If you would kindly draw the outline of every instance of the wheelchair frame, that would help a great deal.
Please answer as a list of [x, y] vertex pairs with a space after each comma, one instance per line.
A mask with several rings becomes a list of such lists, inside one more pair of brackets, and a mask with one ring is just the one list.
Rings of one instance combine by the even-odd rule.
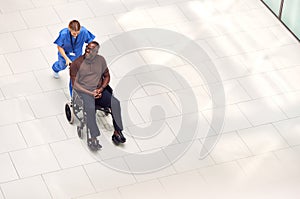
[[[65, 105], [65, 114], [67, 119], [70, 124], [73, 124], [76, 118], [79, 123], [79, 125], [77, 125], [77, 133], [79, 138], [83, 139], [82, 132], [83, 134], [83, 130], [86, 125], [86, 113], [84, 110], [84, 105], [83, 101], [79, 95], [78, 95], [77, 91], [73, 89], [73, 94], [71, 102], [67, 102]], [[96, 105], [95, 107], [95, 111], [99, 110], [103, 112], [104, 112], [105, 116], [107, 116], [112, 113], [109, 107], [103, 107]], [[87, 143], [90, 137], [89, 129], [87, 128], [86, 127], [87, 141]], [[112, 94], [113, 91], [111, 87], [109, 85], [104, 89], [106, 89]]]

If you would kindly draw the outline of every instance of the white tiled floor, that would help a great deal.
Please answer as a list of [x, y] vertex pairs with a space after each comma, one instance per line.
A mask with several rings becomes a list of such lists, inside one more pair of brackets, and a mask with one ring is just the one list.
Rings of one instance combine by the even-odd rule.
[[[298, 199], [300, 194], [300, 104], [300, 46], [298, 42], [259, 0], [16, 0], [4, 1], [0, 0], [0, 9], [0, 126], [0, 199], [69, 199], [73, 198], [84, 199], [143, 199], [152, 198], [163, 199], [201, 198], [210, 199]], [[97, 153], [92, 153], [86, 148], [86, 143], [78, 139], [75, 125], [71, 125], [65, 120], [64, 105], [69, 100], [68, 83], [68, 70], [61, 72], [60, 79], [53, 79], [51, 67], [57, 56], [57, 48], [53, 43], [59, 32], [72, 19], [77, 19], [96, 36], [96, 40], [106, 44], [102, 49], [108, 59], [119, 54], [126, 45], [130, 44], [130, 39], [116, 42], [107, 40], [127, 31], [143, 28], [159, 28], [175, 31], [191, 39], [205, 51], [211, 60], [201, 63], [209, 72], [206, 77], [199, 75], [194, 65], [171, 52], [149, 48], [129, 52], [110, 65], [112, 87], [116, 88], [119, 82], [125, 82], [121, 90], [115, 90], [115, 94], [121, 101], [127, 144], [117, 147], [110, 142], [111, 131], [101, 127], [103, 149]], [[174, 38], [162, 34], [158, 41], [141, 40], [145, 44], [175, 44]], [[209, 89], [216, 90], [222, 84], [224, 88], [225, 102], [216, 101], [222, 96], [222, 92], [211, 93]], [[223, 129], [218, 132], [220, 124], [213, 121], [223, 117], [222, 112], [217, 110], [225, 110]], [[216, 75], [212, 66], [216, 68], [221, 80]], [[190, 93], [194, 93], [196, 99], [191, 98]]]

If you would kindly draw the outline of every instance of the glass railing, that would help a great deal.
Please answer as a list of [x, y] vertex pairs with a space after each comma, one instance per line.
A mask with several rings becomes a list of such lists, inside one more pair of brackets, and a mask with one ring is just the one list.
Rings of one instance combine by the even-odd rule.
[[300, 42], [300, 0], [261, 0], [277, 17], [289, 30]]

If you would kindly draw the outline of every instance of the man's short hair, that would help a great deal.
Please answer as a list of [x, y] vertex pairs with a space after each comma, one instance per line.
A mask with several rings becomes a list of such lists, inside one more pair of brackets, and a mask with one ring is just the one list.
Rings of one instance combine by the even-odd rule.
[[96, 49], [97, 53], [100, 48], [100, 44], [96, 41], [91, 41], [90, 44], [92, 44], [96, 45], [94, 49], [95, 51]]

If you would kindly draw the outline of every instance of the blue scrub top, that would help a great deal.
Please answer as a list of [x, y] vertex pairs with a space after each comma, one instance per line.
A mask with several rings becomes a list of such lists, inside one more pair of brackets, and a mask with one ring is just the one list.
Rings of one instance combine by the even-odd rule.
[[[79, 34], [77, 37], [77, 39], [73, 38], [73, 36], [70, 37], [71, 34], [68, 28], [65, 28], [60, 31], [58, 38], [53, 42], [64, 49], [66, 54], [69, 58], [73, 58], [72, 60], [82, 55], [82, 50], [84, 43], [88, 43], [94, 40], [95, 36], [84, 27], [82, 26]], [[62, 57], [60, 53], [58, 51], [58, 55]], [[75, 56], [71, 54], [69, 54], [73, 52], [74, 54], [75, 52]], [[72, 49], [72, 44], [73, 42], [73, 47]], [[72, 43], [71, 42], [70, 38], [71, 40], [72, 38]], [[76, 39], [76, 43], [75, 41]]]

